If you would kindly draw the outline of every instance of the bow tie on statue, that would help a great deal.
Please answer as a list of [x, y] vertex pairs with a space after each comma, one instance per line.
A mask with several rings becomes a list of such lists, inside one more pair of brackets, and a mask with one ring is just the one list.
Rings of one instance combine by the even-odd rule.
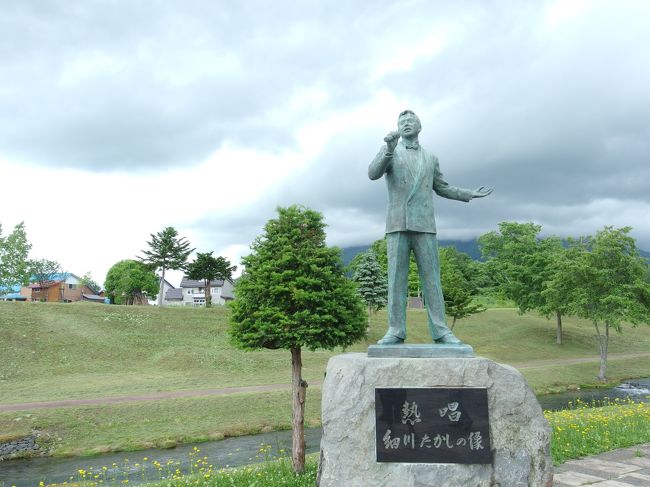
[[403, 143], [404, 147], [409, 150], [418, 150], [419, 148], [419, 143], [416, 139], [416, 141], [409, 142], [404, 140]]

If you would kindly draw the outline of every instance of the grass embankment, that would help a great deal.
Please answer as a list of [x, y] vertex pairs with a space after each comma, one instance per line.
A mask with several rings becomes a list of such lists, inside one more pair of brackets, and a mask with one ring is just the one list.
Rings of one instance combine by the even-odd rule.
[[[210, 389], [234, 386], [290, 383], [290, 353], [284, 350], [247, 352], [236, 350], [227, 342], [228, 310], [224, 308], [203, 309], [108, 306], [88, 304], [0, 303], [0, 404], [144, 394], [162, 391]], [[161, 446], [291, 427], [291, 403], [287, 390], [185, 399], [174, 399], [46, 410], [40, 409], [0, 413], [0, 434], [18, 436], [37, 430], [49, 437], [54, 455], [78, 455]], [[491, 309], [486, 312], [457, 322], [455, 331], [460, 338], [473, 345], [477, 354], [503, 363], [522, 364], [533, 361], [536, 368], [521, 368], [522, 372], [537, 393], [597, 384], [597, 346], [590, 323], [570, 319], [565, 322], [565, 344], [556, 346], [554, 322], [535, 315], [520, 316], [513, 309]], [[322, 380], [327, 361], [336, 351], [303, 352], [304, 376], [309, 383], [306, 420], [310, 426], [320, 422], [320, 388], [313, 383]], [[650, 348], [650, 327], [641, 327], [611, 336], [610, 354], [648, 352]], [[607, 375], [614, 381], [650, 375], [650, 357], [628, 359], [611, 359]], [[429, 342], [425, 312], [409, 311], [409, 342]], [[385, 333], [386, 314], [380, 313], [372, 320], [368, 340], [352, 347], [349, 351], [363, 351]], [[594, 359], [589, 363], [567, 364], [562, 361], [583, 358]]]
[[[233, 468], [225, 468], [213, 465], [207, 456], [202, 456], [201, 449], [195, 446], [188, 456], [188, 472], [184, 474], [180, 470], [182, 462], [168, 461], [159, 461], [153, 458], [143, 457], [141, 461], [133, 462], [128, 461], [120, 465], [114, 464], [100, 468], [78, 469], [63, 485], [74, 487], [122, 486], [137, 482], [145, 487], [179, 487], [186, 486], [221, 487], [313, 487], [316, 482], [318, 463], [318, 454], [307, 455], [304, 474], [296, 475], [293, 471], [291, 460], [284, 451], [276, 455], [271, 453], [272, 446], [262, 444], [255, 459], [259, 463]], [[48, 487], [62, 487], [62, 484], [49, 484]], [[46, 484], [41, 482], [41, 487]]]
[[[201, 456], [200, 449], [195, 447], [190, 454], [190, 474], [183, 475], [178, 468], [181, 464], [172, 462], [160, 463], [155, 459], [143, 458], [140, 463], [128, 463], [118, 468], [114, 465], [93, 470], [78, 470], [76, 474], [70, 477], [70, 484], [81, 487], [112, 486], [123, 485], [134, 479], [147, 481], [147, 487], [181, 487], [188, 486], [211, 487], [248, 487], [252, 485], [259, 487], [274, 487], [278, 486], [297, 487], [314, 486], [316, 477], [318, 454], [308, 456], [304, 475], [298, 476], [293, 473], [290, 460], [285, 456], [278, 461], [270, 457], [271, 445], [262, 445], [256, 458], [268, 460], [263, 463], [232, 469], [224, 469], [211, 464], [209, 458]], [[589, 408], [587, 404], [578, 401], [571, 410], [544, 413], [553, 429], [551, 452], [553, 463], [557, 465], [569, 460], [618, 448], [626, 447], [650, 441], [650, 404], [616, 403], [603, 407]]]

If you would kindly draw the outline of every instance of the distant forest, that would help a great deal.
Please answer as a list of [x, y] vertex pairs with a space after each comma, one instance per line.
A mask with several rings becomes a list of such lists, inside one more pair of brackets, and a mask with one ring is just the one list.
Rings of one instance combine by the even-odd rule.
[[[474, 260], [481, 260], [481, 255], [477, 240], [473, 239], [468, 241], [456, 240], [439, 240], [439, 247], [455, 247], [459, 252], [463, 252], [469, 255]], [[367, 250], [371, 244], [348, 247], [342, 249], [343, 264], [347, 266], [354, 257], [356, 255]], [[650, 262], [650, 252], [644, 250], [638, 249], [640, 255]]]

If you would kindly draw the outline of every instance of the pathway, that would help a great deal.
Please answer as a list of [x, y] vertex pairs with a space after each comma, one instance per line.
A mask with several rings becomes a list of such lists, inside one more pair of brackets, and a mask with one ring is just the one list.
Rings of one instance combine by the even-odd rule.
[[619, 487], [650, 486], [650, 443], [616, 450], [578, 460], [569, 461], [555, 468], [553, 487], [571, 487], [582, 486], [605, 487]]
[[[236, 393], [259, 392], [267, 391], [288, 390], [292, 386], [286, 384], [276, 384], [210, 389], [160, 392], [143, 395], [136, 395], [81, 399], [74, 399], [53, 401], [7, 404], [0, 404], [0, 412], [5, 412], [32, 409], [75, 407], [86, 405], [100, 405], [130, 402], [149, 401], [165, 399], [214, 396], [226, 395]], [[539, 360], [522, 363], [512, 363], [511, 365], [518, 369], [528, 369], [552, 366], [568, 365], [593, 362], [599, 362], [599, 357], [583, 357], [581, 358], [553, 359]], [[608, 359], [650, 357], [650, 352], [641, 352], [637, 353], [610, 353]], [[317, 387], [322, 385], [322, 381], [311, 381], [308, 385]]]
[[[191, 390], [183, 391], [167, 391], [140, 395], [118, 396], [99, 398], [62, 400], [54, 401], [7, 404], [0, 404], [0, 412], [14, 411], [32, 409], [46, 409], [55, 408], [76, 407], [86, 405], [100, 405], [130, 402], [150, 401], [154, 400], [197, 397], [226, 395], [235, 393], [258, 392], [266, 391], [285, 390], [290, 389], [291, 384], [270, 384], [264, 385], [233, 387], [214, 389]], [[323, 381], [311, 381], [308, 385], [316, 386], [321, 385]]]
[[[600, 357], [581, 357], [579, 358], [553, 359], [536, 360], [523, 363], [511, 363], [512, 366], [518, 369], [528, 369], [545, 367], [549, 366], [572, 365], [584, 363], [596, 363], [600, 361]], [[650, 357], [650, 352], [639, 352], [635, 353], [608, 353], [608, 360]]]

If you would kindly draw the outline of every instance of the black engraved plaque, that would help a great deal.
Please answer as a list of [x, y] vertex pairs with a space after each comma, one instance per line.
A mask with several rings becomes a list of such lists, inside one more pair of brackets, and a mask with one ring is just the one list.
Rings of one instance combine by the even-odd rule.
[[487, 464], [492, 462], [489, 432], [487, 388], [375, 388], [376, 430], [376, 449], [378, 462]]

